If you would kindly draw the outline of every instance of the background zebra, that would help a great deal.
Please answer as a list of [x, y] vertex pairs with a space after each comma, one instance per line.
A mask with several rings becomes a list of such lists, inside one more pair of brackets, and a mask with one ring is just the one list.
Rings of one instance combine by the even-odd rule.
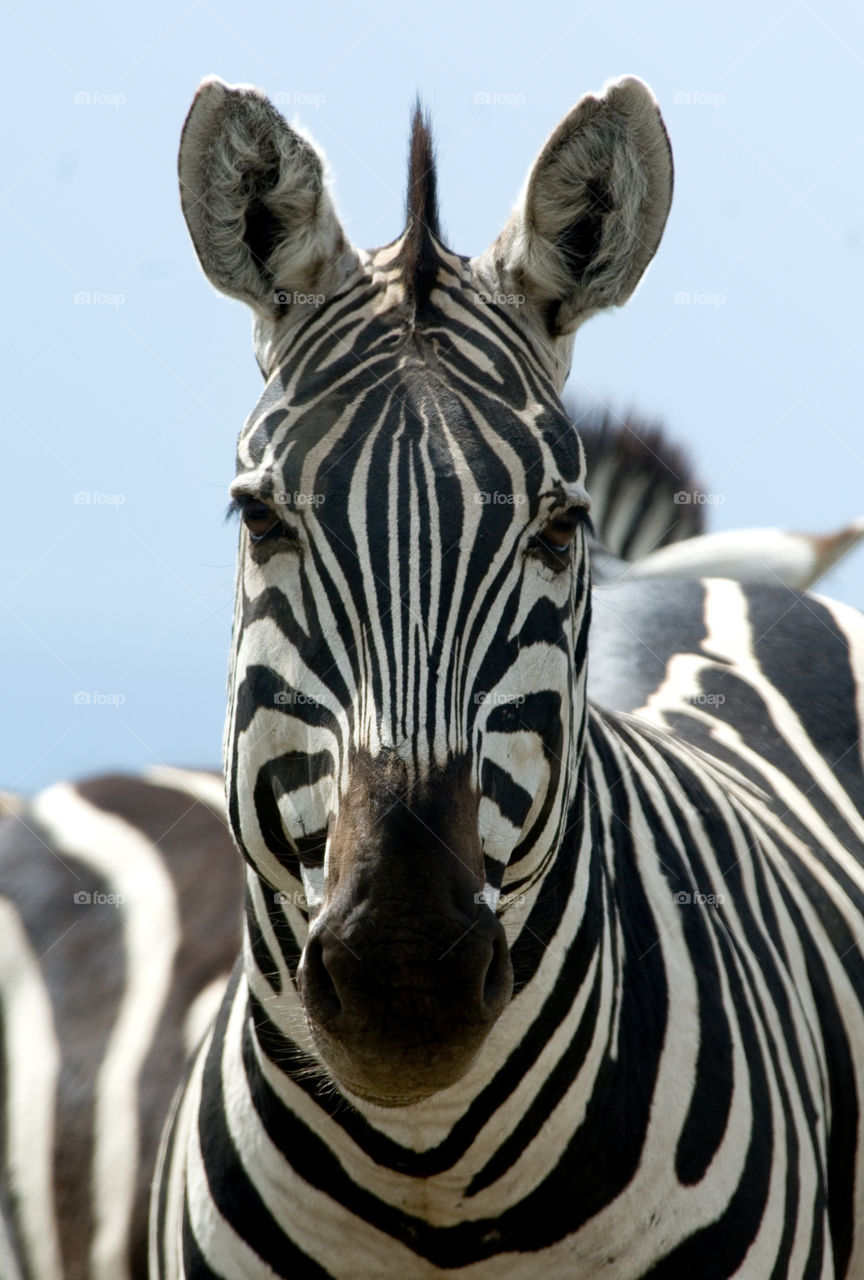
[[485, 256], [467, 262], [444, 249], [437, 233], [432, 156], [423, 120], [414, 121], [406, 234], [373, 254], [349, 246], [324, 188], [320, 157], [256, 91], [204, 82], [180, 146], [184, 209], [203, 268], [218, 287], [253, 306], [257, 356], [269, 382], [241, 436], [233, 497], [243, 519], [226, 749], [229, 821], [249, 864], [244, 948], [212, 1033], [196, 1060], [168, 1129], [153, 1207], [152, 1264], [156, 1276], [536, 1276], [830, 1276], [864, 1271], [859, 1124], [864, 1058], [860, 720], [861, 618], [853, 611], [763, 586], [646, 581], [626, 585], [590, 629], [598, 706], [585, 700], [590, 607], [583, 452], [557, 401], [581, 320], [628, 297], [658, 245], [671, 195], [670, 151], [655, 103], [642, 83], [628, 78], [579, 103], [545, 144], [505, 230]]
[[595, 536], [592, 546], [592, 581], [608, 583], [623, 577], [725, 577], [809, 589], [864, 538], [864, 518], [855, 519], [834, 534], [808, 534], [769, 528], [751, 528], [706, 533], [702, 498], [713, 497], [696, 481], [686, 457], [665, 439], [659, 427], [644, 423], [630, 415], [624, 420], [611, 414], [580, 411], [579, 405], [566, 405], [585, 448]]
[[239, 945], [238, 903], [242, 897], [242, 872], [224, 820], [223, 783], [219, 774], [158, 767], [142, 778], [112, 775], [49, 787], [0, 822], [0, 1174], [0, 1275], [5, 1280], [142, 1280], [146, 1275], [147, 1204], [160, 1131], [185, 1062], [210, 1022]]

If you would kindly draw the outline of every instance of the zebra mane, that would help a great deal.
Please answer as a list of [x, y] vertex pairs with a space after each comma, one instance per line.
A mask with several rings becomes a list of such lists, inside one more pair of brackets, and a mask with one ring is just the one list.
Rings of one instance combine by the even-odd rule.
[[403, 253], [405, 290], [413, 297], [416, 319], [421, 318], [436, 278], [437, 266], [433, 238], [440, 238], [437, 192], [436, 162], [430, 121], [418, 98], [415, 102], [411, 128], [406, 206], [406, 229]]
[[587, 410], [569, 400], [564, 407], [576, 427], [585, 449], [588, 468], [588, 487], [592, 500], [592, 519], [598, 541], [617, 557], [632, 561], [655, 549], [705, 533], [705, 510], [694, 498], [701, 488], [687, 452], [671, 441], [660, 424], [648, 422], [631, 412], [619, 417], [606, 410]]

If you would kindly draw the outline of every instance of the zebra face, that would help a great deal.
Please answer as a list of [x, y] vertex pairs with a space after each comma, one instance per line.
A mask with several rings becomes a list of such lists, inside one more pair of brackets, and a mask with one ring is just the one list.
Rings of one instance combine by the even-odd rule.
[[338, 1080], [360, 1098], [396, 1106], [434, 1093], [462, 1076], [510, 999], [514, 976], [507, 944], [508, 900], [529, 898], [565, 831], [582, 732], [589, 593], [585, 537], [588, 507], [580, 444], [558, 401], [575, 329], [588, 314], [628, 297], [658, 243], [672, 190], [668, 146], [655, 103], [641, 82], [626, 80], [578, 104], [546, 144], [506, 229], [485, 256], [468, 261], [446, 251], [438, 238], [432, 144], [418, 112], [412, 138], [407, 231], [395, 244], [369, 254], [347, 245], [323, 183], [320, 156], [257, 92], [205, 81], [187, 122], [180, 156], [184, 210], [203, 265], [214, 284], [253, 305], [265, 392], [241, 434], [232, 500], [243, 521], [225, 750], [230, 818], [236, 839], [266, 891], [283, 897], [277, 931], [292, 935], [296, 979], [318, 1053]]
[[[588, 507], [578, 438], [525, 350], [501, 347], [499, 330], [454, 271], [442, 270], [421, 336], [407, 324], [401, 307], [370, 322], [364, 305], [334, 359], [332, 334], [369, 284], [363, 279], [297, 333], [300, 358], [286, 357], [265, 397], [243, 434], [233, 496], [243, 516], [241, 594], [234, 665], [235, 711], [228, 739], [233, 819], [250, 861], [277, 890], [295, 876], [318, 907], [300, 974], [302, 996], [328, 1063], [347, 1044], [365, 1060], [386, 1032], [400, 1052], [378, 1055], [396, 1074], [376, 1098], [430, 1076], [436, 1088], [459, 1073], [509, 996], [512, 978], [503, 929], [489, 908], [502, 888], [506, 899], [534, 882], [566, 819], [588, 593], [584, 535]], [[445, 287], [447, 303], [475, 316], [456, 377], [448, 362], [454, 340], [433, 312]], [[415, 1062], [407, 1060], [403, 1034], [412, 1023], [423, 1028]], [[319, 392], [322, 360], [340, 389]], [[397, 986], [384, 980], [398, 954], [403, 966]], [[348, 1064], [339, 1077], [369, 1097]]]

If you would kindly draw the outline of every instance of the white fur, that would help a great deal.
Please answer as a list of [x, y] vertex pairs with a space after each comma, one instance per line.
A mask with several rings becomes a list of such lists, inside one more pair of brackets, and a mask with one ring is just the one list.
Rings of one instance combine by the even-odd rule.
[[[646, 85], [633, 76], [608, 83], [601, 96], [585, 95], [555, 129], [533, 165], [514, 210], [501, 235], [477, 264], [483, 275], [493, 268], [506, 292], [521, 290], [540, 312], [555, 302], [561, 303], [555, 321], [555, 335], [570, 335], [588, 316], [610, 306], [623, 304], [633, 291], [658, 246], [670, 206], [672, 190], [671, 152], [656, 101]], [[557, 242], [574, 224], [589, 213], [595, 183], [609, 193], [613, 211], [604, 218], [597, 255], [574, 274]]]
[[184, 1051], [187, 1058], [191, 1058], [205, 1036], [210, 1030], [222, 1001], [228, 981], [229, 975], [223, 974], [214, 979], [203, 988], [199, 992], [188, 1008], [184, 1022], [183, 1033]]
[[[203, 269], [217, 289], [247, 302], [260, 317], [272, 320], [279, 312], [273, 297], [277, 287], [303, 295], [330, 288], [354, 267], [355, 256], [348, 246], [326, 187], [323, 157], [307, 135], [289, 126], [260, 90], [246, 85], [230, 86], [214, 75], [201, 82], [184, 127], [178, 161], [183, 212]], [[264, 262], [257, 262], [243, 238], [252, 205], [263, 206], [284, 232]]]
[[199, 771], [163, 765], [148, 766], [143, 772], [145, 777], [156, 785], [181, 791], [206, 805], [222, 819], [227, 822], [224, 782], [223, 776], [214, 772]]
[[721, 531], [687, 539], [654, 551], [632, 565], [626, 571], [626, 577], [721, 577], [744, 581], [763, 581], [803, 590], [808, 589], [849, 551], [864, 538], [864, 519], [859, 519], [835, 535], [824, 536], [789, 533], [774, 529], [750, 529]]
[[[92, 805], [71, 784], [59, 783], [41, 792], [33, 804], [33, 814], [57, 849], [67, 851], [104, 879], [123, 920], [127, 975], [123, 998], [97, 1078], [95, 1093], [93, 1177], [94, 1228], [89, 1273], [93, 1280], [121, 1280], [129, 1275], [126, 1249], [134, 1203], [139, 1155], [138, 1088], [141, 1069], [150, 1048], [169, 989], [180, 935], [174, 889], [159, 850], [129, 823]], [[112, 910], [108, 905], [94, 910]]]

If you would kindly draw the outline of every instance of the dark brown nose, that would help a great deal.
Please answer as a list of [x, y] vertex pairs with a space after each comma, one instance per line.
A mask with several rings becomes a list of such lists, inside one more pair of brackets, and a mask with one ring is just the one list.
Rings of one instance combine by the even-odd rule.
[[513, 975], [504, 929], [482, 898], [485, 870], [477, 832], [477, 797], [466, 762], [457, 762], [413, 787], [406, 785], [404, 766], [392, 757], [354, 761], [353, 779], [331, 833], [325, 901], [320, 915], [314, 921], [298, 972], [299, 989], [318, 1051], [339, 1082], [356, 1093], [384, 1104], [399, 1105], [442, 1089], [462, 1076], [512, 995]]
[[334, 912], [320, 918], [307, 944], [299, 974], [301, 995], [319, 1048], [342, 1084], [371, 1099], [395, 1105], [438, 1091], [461, 1077], [512, 994], [513, 973], [503, 928], [484, 903], [472, 904], [472, 914], [394, 911], [386, 921], [373, 910], [366, 921], [351, 927]]

